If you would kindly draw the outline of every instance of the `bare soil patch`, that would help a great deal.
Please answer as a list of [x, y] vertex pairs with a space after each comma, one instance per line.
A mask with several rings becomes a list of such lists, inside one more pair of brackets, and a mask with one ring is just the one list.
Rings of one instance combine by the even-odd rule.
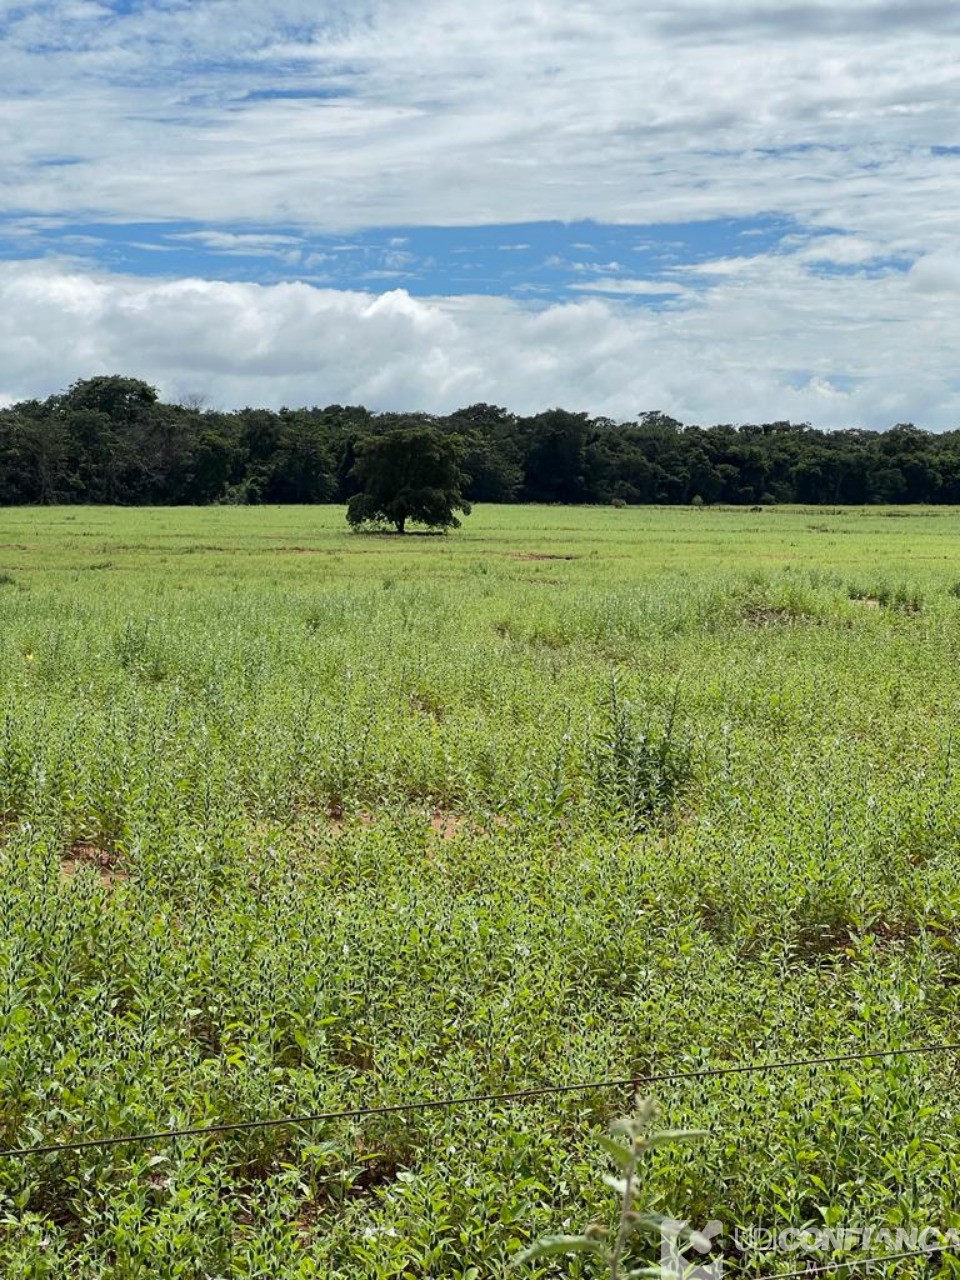
[[444, 707], [438, 698], [431, 693], [424, 691], [419, 691], [409, 695], [409, 704], [413, 710], [429, 717], [439, 724], [444, 719]]
[[335, 802], [326, 809], [326, 814], [328, 829], [335, 835], [340, 835], [353, 821], [363, 827], [372, 827], [376, 821], [376, 815], [372, 812], [365, 810], [348, 816], [342, 804]]
[[534, 552], [514, 552], [508, 554], [515, 558], [526, 561], [572, 561], [581, 557], [573, 554], [540, 553]]
[[93, 867], [98, 873], [102, 883], [109, 886], [129, 879], [129, 872], [122, 867], [119, 854], [115, 851], [87, 841], [78, 840], [74, 842], [61, 859], [61, 874], [63, 878], [70, 878], [86, 867]]
[[430, 825], [433, 832], [444, 840], [452, 840], [469, 828], [468, 819], [463, 815], [438, 810], [431, 815]]

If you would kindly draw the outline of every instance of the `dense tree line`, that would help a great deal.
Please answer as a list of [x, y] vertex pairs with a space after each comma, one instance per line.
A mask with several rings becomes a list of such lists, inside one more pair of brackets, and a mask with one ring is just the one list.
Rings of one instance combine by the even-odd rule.
[[123, 504], [292, 503], [348, 502], [357, 492], [356, 451], [361, 440], [399, 428], [431, 427], [459, 436], [462, 467], [470, 479], [463, 496], [474, 502], [641, 503], [960, 503], [960, 430], [933, 434], [904, 423], [881, 431], [855, 429], [826, 432], [786, 421], [744, 425], [688, 426], [660, 412], [642, 413], [636, 421], [622, 423], [558, 409], [523, 417], [489, 404], [476, 404], [448, 415], [373, 413], [360, 406], [219, 412], [194, 404], [163, 404], [153, 388], [138, 379], [104, 375], [77, 383], [64, 393], [0, 409], [0, 504], [105, 503]]

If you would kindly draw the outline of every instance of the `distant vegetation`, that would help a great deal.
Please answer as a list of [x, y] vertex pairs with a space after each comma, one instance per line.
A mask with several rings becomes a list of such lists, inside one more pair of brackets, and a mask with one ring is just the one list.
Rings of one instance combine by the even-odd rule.
[[649, 412], [626, 424], [557, 408], [524, 418], [496, 405], [476, 404], [440, 418], [424, 414], [373, 413], [360, 405], [271, 410], [248, 408], [228, 413], [205, 410], [199, 403], [163, 404], [154, 388], [139, 379], [103, 375], [79, 382], [62, 394], [0, 410], [0, 505], [92, 503], [147, 505], [231, 503], [348, 503], [359, 490], [354, 470], [358, 443], [393, 430], [431, 428], [460, 437], [463, 470], [470, 478], [463, 495], [468, 502], [723, 504], [807, 503], [811, 504], [960, 503], [960, 430], [936, 434], [902, 423], [882, 432], [857, 429], [828, 432], [789, 422], [688, 427], [661, 412]]

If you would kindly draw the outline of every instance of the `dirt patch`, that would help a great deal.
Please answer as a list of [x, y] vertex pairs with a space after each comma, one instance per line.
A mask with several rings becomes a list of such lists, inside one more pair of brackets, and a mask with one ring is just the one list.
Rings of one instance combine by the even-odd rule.
[[514, 552], [508, 554], [515, 558], [526, 561], [572, 561], [581, 557], [571, 554], [538, 553], [530, 552]]
[[129, 879], [129, 872], [122, 867], [119, 854], [115, 851], [87, 841], [75, 841], [61, 859], [61, 876], [65, 879], [71, 878], [84, 868], [91, 867], [96, 870], [102, 883], [109, 886]]
[[920, 614], [923, 609], [923, 602], [921, 597], [908, 589], [899, 588], [889, 592], [882, 592], [878, 595], [854, 594], [849, 597], [850, 602], [861, 607], [876, 610], [882, 609], [914, 616]]
[[[355, 808], [338, 801], [295, 816], [290, 824], [259, 821], [252, 825], [253, 847], [262, 850], [279, 831], [287, 831], [296, 841], [302, 837], [316, 854], [319, 850], [318, 841], [374, 830], [386, 823], [389, 828], [403, 817], [394, 809], [381, 811]], [[441, 807], [435, 798], [428, 805], [414, 804], [405, 812], [423, 832], [423, 823], [427, 823], [425, 834], [428, 848], [465, 836], [482, 837], [511, 827], [511, 817], [505, 814], [487, 815], [465, 814], [452, 807]], [[64, 874], [74, 874], [80, 865], [99, 865], [100, 852], [93, 848], [91, 852], [76, 854], [72, 848], [63, 859], [71, 864]], [[124, 877], [123, 868], [118, 870], [106, 863], [103, 870], [113, 877]], [[451, 797], [450, 806], [456, 802]]]
[[444, 706], [437, 697], [428, 691], [419, 691], [409, 695], [409, 704], [412, 710], [433, 719], [437, 723], [443, 722], [444, 714]]
[[310, 1201], [302, 1209], [297, 1218], [297, 1233], [301, 1240], [306, 1243], [314, 1240], [318, 1232], [321, 1212], [319, 1204]]
[[911, 918], [879, 918], [858, 929], [851, 920], [838, 920], [821, 924], [801, 923], [796, 930], [792, 945], [799, 960], [812, 962], [832, 956], [853, 959], [859, 939], [871, 939], [876, 946], [883, 948], [895, 947], [916, 939], [923, 932], [917, 921]]
[[507, 815], [496, 814], [488, 825], [463, 814], [436, 809], [432, 814], [430, 824], [432, 831], [444, 841], [452, 840], [464, 834], [479, 836], [488, 835], [491, 829], [505, 830], [510, 824]]
[[455, 813], [446, 813], [438, 810], [431, 815], [430, 826], [433, 832], [443, 840], [453, 840], [463, 833], [472, 829], [466, 817]]
[[369, 811], [363, 810], [348, 816], [342, 804], [335, 802], [328, 807], [326, 811], [328, 830], [337, 837], [352, 824], [357, 824], [362, 827], [367, 828], [372, 827], [376, 820], [376, 815]]

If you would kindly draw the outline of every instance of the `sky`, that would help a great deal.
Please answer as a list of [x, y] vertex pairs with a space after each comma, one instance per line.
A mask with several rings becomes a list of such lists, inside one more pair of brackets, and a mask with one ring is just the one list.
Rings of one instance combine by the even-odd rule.
[[213, 408], [362, 402], [371, 408], [441, 412], [485, 400], [526, 414], [557, 405], [624, 420], [658, 409], [691, 423], [804, 420], [820, 426], [960, 426], [960, 3], [940, 0], [382, 0], [0, 0], [0, 404], [60, 391], [78, 378], [113, 372], [146, 378], [169, 400], [201, 396]]

